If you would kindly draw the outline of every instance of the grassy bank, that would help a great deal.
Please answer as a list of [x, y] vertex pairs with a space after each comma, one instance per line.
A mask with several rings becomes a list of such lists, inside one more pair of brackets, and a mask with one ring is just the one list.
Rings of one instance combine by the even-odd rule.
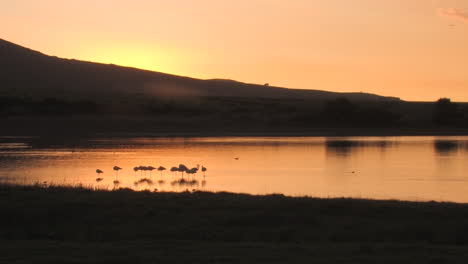
[[461, 263], [468, 258], [468, 205], [448, 203], [427, 203], [341, 199], [292, 198], [280, 195], [258, 196], [224, 193], [164, 193], [134, 192], [129, 190], [109, 191], [95, 191], [79, 188], [50, 187], [46, 188], [2, 185], [0, 189], [0, 203], [2, 215], [0, 219], [0, 262], [11, 263], [149, 263], [160, 261], [172, 263], [190, 262], [195, 263], [269, 263], [302, 262], [309, 259], [321, 263]]

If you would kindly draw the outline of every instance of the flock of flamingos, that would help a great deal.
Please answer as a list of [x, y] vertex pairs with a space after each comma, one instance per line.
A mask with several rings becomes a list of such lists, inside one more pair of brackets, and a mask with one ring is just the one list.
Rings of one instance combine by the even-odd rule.
[[[201, 169], [204, 177], [207, 170], [207, 168], [198, 164], [197, 163], [197, 167], [189, 168], [183, 164], [179, 164], [179, 167], [173, 167], [169, 170], [172, 172], [175, 173], [181, 172], [182, 178], [175, 182], [180, 185], [185, 185], [183, 184], [192, 185], [198, 182], [194, 179], [194, 175]], [[161, 165], [157, 168], [151, 166], [139, 166], [133, 168], [135, 176], [139, 170], [142, 176], [144, 171], [146, 177], [146, 172], [149, 171], [151, 177], [151, 172], [154, 170], [161, 172], [161, 178], [163, 172], [167, 169]], [[115, 179], [113, 182], [115, 185], [120, 184], [120, 181], [118, 179], [118, 172], [123, 169], [118, 166], [114, 166], [113, 169], [115, 172]], [[100, 169], [95, 169], [98, 176], [96, 179], [96, 182], [100, 182], [105, 179], [99, 176], [105, 172]], [[135, 185], [146, 182], [148, 184], [152, 184], [152, 179], [143, 178], [136, 182], [135, 181]], [[192, 176], [192, 180], [186, 179], [188, 180], [184, 179], [184, 173]], [[158, 182], [162, 183], [165, 182], [161, 180]]]

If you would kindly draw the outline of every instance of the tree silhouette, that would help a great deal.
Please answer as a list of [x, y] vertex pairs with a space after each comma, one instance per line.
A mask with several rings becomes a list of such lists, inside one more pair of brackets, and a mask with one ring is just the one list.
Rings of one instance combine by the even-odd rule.
[[442, 126], [449, 126], [456, 125], [458, 122], [461, 115], [457, 104], [453, 103], [449, 98], [440, 98], [435, 104], [433, 108], [432, 119], [434, 124]]

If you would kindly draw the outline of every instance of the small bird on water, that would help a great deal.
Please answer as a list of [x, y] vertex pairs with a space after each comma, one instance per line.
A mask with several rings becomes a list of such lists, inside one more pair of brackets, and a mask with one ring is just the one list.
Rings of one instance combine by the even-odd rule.
[[[98, 169], [96, 169], [96, 172], [98, 176], [103, 173], [104, 173], [102, 170]], [[96, 182], [100, 182], [104, 179], [99, 177], [97, 179], [96, 177]]]
[[114, 166], [113, 169], [116, 173], [115, 177], [117, 178], [115, 180], [114, 183], [117, 184], [116, 182], [117, 182], [121, 183], [118, 181], [117, 177], [118, 179], [118, 171], [122, 169], [123, 168], [117, 167], [119, 166]]

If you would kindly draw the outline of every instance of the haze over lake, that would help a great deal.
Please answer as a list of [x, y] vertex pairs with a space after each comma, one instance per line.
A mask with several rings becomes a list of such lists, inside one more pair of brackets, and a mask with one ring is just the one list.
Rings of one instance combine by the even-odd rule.
[[[427, 200], [468, 202], [468, 180], [466, 172], [468, 168], [468, 136], [450, 137], [348, 137], [344, 138], [300, 137], [276, 138], [272, 137], [178, 138], [149, 138], [103, 139], [90, 140], [70, 146], [49, 146], [37, 145], [32, 138], [2, 138], [0, 142], [0, 179], [5, 182], [28, 184], [38, 183], [94, 186], [113, 189], [116, 176], [120, 182], [119, 187], [126, 187], [138, 190], [182, 191], [195, 189], [199, 190], [239, 192], [254, 194], [280, 193], [293, 196], [348, 197], [382, 199]], [[182, 163], [188, 167], [205, 166], [209, 169], [204, 177], [201, 171], [194, 176], [183, 175], [185, 179], [196, 179], [194, 185], [182, 185], [175, 183], [182, 175], [168, 170]], [[140, 165], [157, 167], [161, 165], [169, 169], [161, 173], [156, 170], [150, 172], [134, 172], [133, 168]], [[97, 184], [95, 171], [98, 167], [104, 171], [100, 176], [105, 179]], [[150, 178], [154, 184], [134, 183], [143, 178]], [[115, 165], [122, 167], [117, 176], [111, 168]]]

